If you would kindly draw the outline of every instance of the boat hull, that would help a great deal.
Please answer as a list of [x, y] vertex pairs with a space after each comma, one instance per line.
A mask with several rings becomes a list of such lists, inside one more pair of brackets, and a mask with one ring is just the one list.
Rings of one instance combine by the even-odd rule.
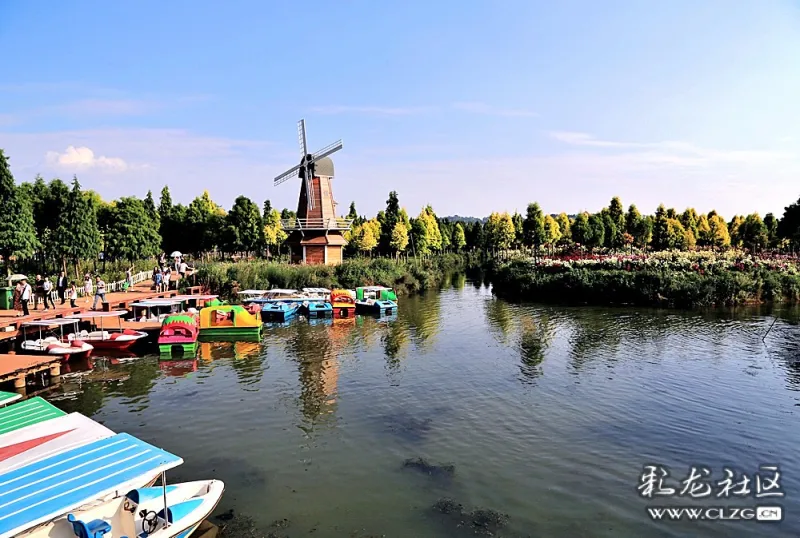
[[181, 353], [184, 355], [192, 355], [196, 352], [197, 346], [197, 341], [192, 342], [158, 342], [159, 351], [161, 355], [172, 355], [176, 352]]
[[261, 319], [265, 322], [271, 322], [275, 321], [280, 322], [287, 321], [295, 317], [298, 313], [300, 309], [300, 303], [285, 304], [285, 308], [278, 308], [270, 309], [266, 308], [261, 310]]
[[[104, 502], [73, 511], [48, 524], [21, 535], [20, 538], [75, 538], [72, 521], [86, 524], [90, 522], [98, 521], [106, 523], [110, 529], [110, 536], [146, 536], [150, 538], [188, 538], [213, 511], [218, 505], [224, 492], [224, 483], [218, 480], [209, 480], [167, 485], [166, 490], [166, 503], [169, 508], [169, 513], [165, 515], [164, 504], [165, 489], [161, 487], [138, 487]], [[150, 532], [144, 532], [142, 520], [143, 514], [154, 517], [158, 525]], [[165, 526], [167, 516], [171, 522]]]
[[262, 326], [256, 327], [235, 327], [213, 328], [202, 329], [199, 338], [200, 341], [260, 341]]
[[333, 315], [333, 306], [327, 302], [320, 301], [318, 302], [310, 302], [309, 304], [305, 304], [301, 307], [302, 313], [308, 317], [327, 317]]
[[369, 314], [390, 315], [397, 310], [397, 304], [391, 301], [375, 301], [370, 303], [364, 302], [356, 301], [356, 311]]

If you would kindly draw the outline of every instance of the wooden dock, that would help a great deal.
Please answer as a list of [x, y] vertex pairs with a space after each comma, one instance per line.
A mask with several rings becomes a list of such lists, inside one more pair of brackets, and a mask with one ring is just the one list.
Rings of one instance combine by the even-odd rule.
[[[88, 312], [93, 300], [93, 296], [87, 303], [84, 297], [76, 300], [76, 308], [70, 308], [68, 301], [64, 306], [56, 302], [56, 308], [45, 312], [41, 308], [37, 310], [30, 310], [30, 316], [18, 316], [18, 312], [14, 310], [0, 310], [0, 342], [14, 339], [18, 336], [20, 325], [26, 322], [69, 317], [74, 314]], [[171, 290], [164, 292], [155, 292], [151, 290], [151, 284], [147, 282], [133, 287], [129, 292], [114, 292], [106, 294], [106, 301], [110, 310], [123, 309], [127, 310], [133, 302], [149, 299], [168, 298], [179, 295], [179, 290]], [[201, 286], [194, 286], [188, 290], [191, 295], [201, 294]]]
[[57, 357], [45, 355], [0, 354], [0, 383], [10, 382], [13, 381], [15, 389], [24, 389], [26, 385], [26, 377], [42, 371], [48, 371], [52, 377], [60, 376], [61, 360]]

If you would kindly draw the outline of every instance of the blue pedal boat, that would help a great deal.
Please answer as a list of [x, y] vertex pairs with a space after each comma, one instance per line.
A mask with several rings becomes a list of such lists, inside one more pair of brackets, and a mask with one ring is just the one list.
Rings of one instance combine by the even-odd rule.
[[142, 441], [126, 433], [122, 433], [68, 450], [7, 472], [0, 475], [0, 538], [12, 538], [41, 525], [56, 520], [66, 520], [68, 513], [90, 503], [106, 501], [124, 495], [130, 490], [150, 485], [167, 471], [182, 464], [183, 460], [177, 456]]
[[376, 315], [380, 315], [396, 313], [397, 309], [397, 297], [394, 291], [390, 288], [382, 286], [369, 286], [356, 288], [356, 298], [355, 302], [356, 312]]
[[302, 303], [301, 310], [308, 318], [318, 318], [333, 316], [333, 308], [330, 302], [323, 300], [315, 300], [311, 299]]
[[290, 302], [280, 301], [282, 302], [267, 303], [262, 307], [261, 314], [262, 321], [266, 322], [270, 322], [274, 321], [283, 322], [287, 321], [295, 317], [300, 311], [302, 304], [301, 302]]

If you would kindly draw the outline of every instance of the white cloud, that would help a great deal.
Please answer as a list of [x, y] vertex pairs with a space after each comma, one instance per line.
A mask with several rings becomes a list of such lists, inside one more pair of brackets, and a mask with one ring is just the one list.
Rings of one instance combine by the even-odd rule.
[[69, 169], [73, 168], [77, 169], [96, 168], [112, 172], [122, 172], [128, 169], [128, 165], [123, 159], [115, 157], [96, 156], [90, 148], [85, 146], [77, 147], [70, 145], [65, 152], [61, 153], [53, 151], [48, 151], [46, 155], [46, 162], [51, 165], [64, 169]]
[[431, 107], [395, 107], [373, 106], [356, 106], [334, 105], [320, 106], [310, 108], [309, 111], [315, 113], [327, 115], [354, 114], [358, 114], [382, 116], [399, 116], [412, 115], [431, 110]]
[[505, 117], [536, 117], [539, 115], [536, 112], [525, 109], [507, 108], [497, 107], [481, 102], [459, 102], [453, 104], [453, 107], [459, 110], [480, 114]]
[[591, 148], [627, 150], [623, 153], [601, 154], [622, 162], [627, 162], [631, 164], [658, 165], [669, 165], [693, 167], [705, 167], [724, 164], [770, 164], [779, 161], [795, 161], [796, 155], [790, 152], [770, 150], [725, 150], [701, 147], [687, 142], [677, 141], [649, 142], [630, 142], [602, 140], [586, 133], [576, 132], [550, 132], [550, 137], [568, 145]]

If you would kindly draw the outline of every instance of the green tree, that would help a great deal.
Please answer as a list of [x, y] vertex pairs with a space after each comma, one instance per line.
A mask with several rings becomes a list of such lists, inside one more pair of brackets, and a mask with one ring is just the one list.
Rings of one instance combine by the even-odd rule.
[[186, 250], [196, 254], [212, 251], [219, 243], [220, 237], [219, 233], [224, 227], [225, 211], [211, 199], [209, 192], [205, 190], [202, 195], [195, 198], [187, 208], [186, 223], [189, 234], [184, 239], [187, 245]]
[[562, 235], [559, 224], [555, 218], [548, 214], [544, 217], [545, 240], [545, 244], [551, 246], [556, 244], [560, 240]]
[[[287, 233], [283, 230], [281, 223], [281, 214], [275, 209], [271, 209], [269, 213], [265, 214], [264, 221], [263, 234], [264, 242], [267, 248], [267, 257], [271, 256], [270, 249], [274, 247], [277, 251], [287, 238]], [[265, 204], [265, 211], [268, 207], [268, 200]]]
[[674, 218], [667, 218], [667, 230], [665, 236], [665, 241], [663, 247], [666, 249], [678, 249], [682, 250], [688, 248], [686, 235], [686, 231], [678, 219]]
[[602, 247], [605, 243], [605, 223], [601, 214], [592, 214], [588, 219], [588, 224], [591, 230], [591, 238], [588, 244], [591, 248]]
[[[381, 253], [389, 253], [392, 251], [391, 244], [392, 239], [391, 235], [398, 220], [400, 212], [399, 198], [396, 191], [391, 191], [386, 202], [386, 208], [383, 212], [382, 217], [378, 219], [381, 225], [381, 234], [379, 238], [379, 244], [378, 248]], [[441, 241], [439, 241], [438, 245], [441, 245]]]
[[352, 201], [349, 207], [349, 211], [347, 215], [346, 216], [347, 219], [350, 219], [354, 220], [358, 219], [358, 214], [356, 208], [355, 202], [353, 201]]
[[243, 251], [249, 253], [258, 250], [263, 241], [263, 233], [264, 225], [262, 217], [258, 207], [254, 202], [247, 197], [242, 195], [236, 198], [232, 207], [226, 216], [226, 223], [229, 228], [233, 238], [233, 246], [236, 251]]
[[411, 235], [412, 247], [417, 255], [424, 256], [430, 252], [430, 248], [428, 240], [428, 229], [423, 218], [411, 219]]
[[455, 225], [453, 236], [453, 244], [458, 251], [460, 251], [464, 249], [467, 243], [464, 229], [461, 223], [457, 222]]
[[767, 213], [764, 218], [763, 222], [767, 231], [767, 243], [768, 247], [773, 248], [777, 245], [778, 232], [778, 221], [775, 216], [771, 213]]
[[570, 220], [568, 216], [565, 212], [561, 212], [556, 218], [559, 228], [561, 236], [561, 242], [569, 241], [571, 238], [571, 227]]
[[699, 217], [694, 208], [687, 208], [681, 215], [679, 219], [685, 230], [690, 231], [696, 238], [698, 234], [698, 223]]
[[408, 245], [409, 241], [409, 231], [404, 222], [398, 220], [395, 225], [391, 235], [391, 248], [398, 254], [404, 251]]
[[135, 197], [123, 197], [116, 202], [107, 241], [107, 254], [112, 258], [132, 261], [157, 255], [160, 250], [161, 237], [158, 233], [156, 225], [148, 211], [147, 205], [141, 200]]
[[100, 231], [98, 227], [95, 205], [81, 191], [79, 180], [75, 176], [72, 183], [72, 188], [63, 208], [56, 234], [59, 239], [60, 253], [66, 260], [70, 260], [74, 264], [76, 278], [80, 278], [80, 261], [97, 258], [101, 244]]
[[515, 231], [515, 239], [513, 243], [513, 248], [517, 249], [521, 248], [524, 243], [524, 222], [523, 218], [519, 213], [515, 212], [512, 216], [512, 221], [514, 225]]
[[528, 247], [538, 248], [546, 242], [545, 218], [541, 209], [538, 203], [535, 202], [527, 205], [526, 216], [523, 222], [523, 232], [524, 244]]
[[625, 217], [625, 232], [636, 238], [637, 228], [642, 217], [639, 211], [635, 205], [631, 204], [629, 207]]
[[652, 235], [652, 246], [657, 251], [669, 249], [670, 240], [669, 235], [669, 222], [670, 218], [667, 216], [667, 212], [663, 204], [660, 204], [656, 210]]
[[511, 217], [507, 212], [501, 213], [493, 212], [489, 217], [485, 228], [486, 239], [491, 248], [497, 250], [507, 250], [512, 245], [515, 238], [515, 231], [513, 222]]
[[571, 234], [573, 242], [585, 246], [590, 246], [593, 238], [593, 230], [589, 223], [589, 215], [585, 212], [581, 212], [576, 217], [571, 226]]
[[603, 246], [613, 249], [620, 248], [622, 245], [622, 234], [624, 233], [617, 228], [617, 224], [610, 212], [607, 210], [600, 214], [603, 223], [604, 233], [604, 237]]
[[640, 248], [644, 249], [651, 243], [654, 224], [654, 219], [650, 216], [641, 216], [636, 222], [632, 236], [634, 239], [634, 243]]
[[711, 216], [707, 218], [708, 226], [708, 230], [703, 237], [703, 231], [700, 232], [704, 243], [709, 246], [719, 248], [724, 248], [730, 246], [731, 242], [730, 237], [726, 223], [723, 218], [714, 211], [709, 213]]
[[796, 202], [784, 208], [784, 213], [777, 226], [777, 234], [780, 239], [786, 240], [795, 247], [800, 247], [800, 197]]
[[752, 213], [745, 218], [739, 229], [739, 235], [742, 242], [745, 247], [753, 251], [758, 251], [767, 247], [769, 242], [769, 237], [768, 230], [758, 213]]
[[151, 221], [155, 225], [155, 229], [160, 232], [160, 216], [155, 204], [151, 190], [148, 190], [145, 198], [143, 202], [146, 211]]
[[745, 220], [743, 216], [735, 215], [728, 224], [728, 230], [731, 245], [735, 247], [739, 247], [743, 246], [744, 239], [742, 226], [743, 226]]
[[168, 253], [172, 252], [171, 246], [171, 241], [177, 231], [178, 223], [173, 211], [173, 205], [170, 192], [168, 186], [164, 186], [161, 191], [160, 196], [160, 200], [158, 209], [159, 219], [159, 233], [162, 239], [161, 247], [162, 251]]
[[20, 259], [26, 259], [32, 257], [39, 246], [39, 242], [37, 238], [31, 201], [21, 194], [15, 182], [8, 164], [8, 158], [0, 148], [0, 253], [6, 266], [7, 272], [11, 271], [11, 258]]
[[622, 247], [624, 243], [622, 235], [625, 233], [625, 216], [623, 206], [619, 197], [614, 196], [609, 204], [607, 213], [610, 218], [603, 221], [607, 223], [610, 222], [613, 226], [606, 225], [606, 232], [605, 243], [612, 248], [617, 249]]

